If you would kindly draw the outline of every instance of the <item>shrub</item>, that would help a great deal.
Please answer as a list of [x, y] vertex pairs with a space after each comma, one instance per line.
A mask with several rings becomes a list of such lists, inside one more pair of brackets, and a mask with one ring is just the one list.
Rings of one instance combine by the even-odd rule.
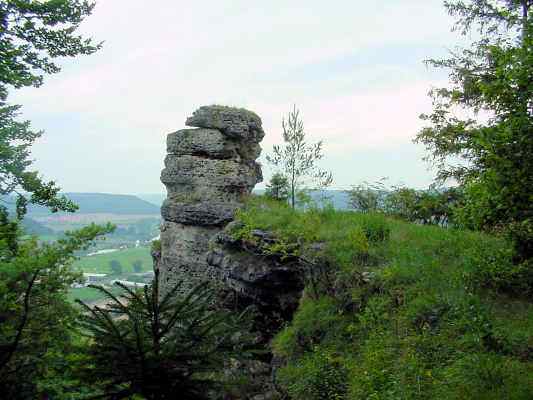
[[120, 262], [120, 261], [114, 259], [109, 262], [109, 267], [113, 275], [121, 275], [123, 271], [123, 268], [121, 263]]
[[467, 267], [464, 273], [464, 278], [466, 282], [473, 290], [478, 289], [491, 289], [501, 292], [519, 295], [527, 294], [533, 292], [533, 269], [526, 261], [518, 264], [513, 262], [515, 252], [511, 244], [507, 243], [503, 243], [492, 240], [487, 244], [480, 243], [471, 249], [467, 256]]
[[143, 261], [139, 259], [132, 261], [132, 266], [133, 270], [135, 273], [139, 273], [142, 272], [143, 266]]
[[163, 294], [159, 290], [159, 277], [156, 269], [153, 284], [145, 286], [143, 290], [134, 290], [117, 283], [122, 290], [119, 297], [103, 287], [92, 286], [105, 294], [109, 301], [106, 307], [90, 306], [78, 300], [84, 311], [80, 318], [81, 326], [91, 340], [86, 352], [87, 362], [82, 371], [88, 381], [99, 383], [96, 398], [122, 399], [126, 398], [171, 399], [179, 393], [179, 399], [210, 399], [210, 391], [221, 391], [223, 378], [219, 372], [230, 360], [246, 359], [255, 345], [253, 338], [248, 332], [250, 321], [245, 314], [233, 314], [212, 308], [216, 292], [205, 284], [201, 284], [192, 289], [184, 296], [179, 294], [182, 287], [182, 281]]
[[449, 385], [437, 387], [435, 398], [447, 400], [475, 399], [498, 400], [502, 399], [513, 400], [529, 400], [533, 391], [533, 382], [531, 378], [533, 371], [530, 365], [501, 355], [493, 354], [474, 353], [463, 356], [443, 370], [443, 376]]
[[151, 244], [151, 252], [160, 252], [161, 250], [161, 241], [159, 240], [153, 240]]
[[385, 191], [386, 193], [386, 188], [384, 184], [384, 179], [375, 183], [364, 182], [364, 183], [354, 186], [351, 189], [346, 191], [349, 197], [349, 206], [355, 210], [365, 213], [375, 213], [382, 210], [382, 198]]
[[265, 194], [266, 197], [276, 200], [281, 201], [287, 203], [289, 196], [289, 183], [287, 177], [282, 174], [278, 172], [274, 173], [266, 187]]
[[347, 372], [343, 365], [343, 362], [332, 353], [317, 347], [296, 363], [291, 363], [280, 369], [277, 375], [279, 382], [293, 400], [339, 400], [346, 399], [347, 389]]
[[383, 215], [377, 214], [370, 214], [372, 215], [358, 216], [359, 222], [369, 242], [373, 243], [377, 243], [387, 241], [390, 236], [390, 226], [386, 219]]
[[273, 340], [272, 344], [273, 350], [276, 355], [286, 357], [290, 359], [296, 359], [306, 351], [310, 351], [319, 343], [325, 340], [326, 336], [335, 336], [338, 331], [347, 323], [339, 311], [337, 305], [334, 299], [329, 297], [322, 297], [316, 301], [308, 297], [304, 297], [290, 325], [281, 331]]

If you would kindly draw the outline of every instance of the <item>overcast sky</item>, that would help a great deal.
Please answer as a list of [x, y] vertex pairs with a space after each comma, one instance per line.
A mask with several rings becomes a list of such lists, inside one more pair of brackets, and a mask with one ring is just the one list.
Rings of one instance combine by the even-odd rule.
[[[281, 119], [295, 103], [300, 108], [310, 142], [323, 139], [325, 156], [322, 165], [334, 173], [334, 187], [341, 188], [386, 176], [394, 183], [402, 182], [421, 189], [431, 182], [433, 174], [422, 159], [426, 151], [411, 142], [422, 125], [418, 115], [432, 109], [427, 93], [432, 86], [446, 85], [447, 74], [426, 68], [423, 59], [445, 56], [458, 40], [440, 0], [320, 1], [162, 0], [99, 0], [93, 14], [82, 26], [82, 32], [105, 42], [102, 50], [93, 55], [63, 62], [63, 72], [46, 79], [43, 87], [25, 89], [12, 93], [12, 101], [23, 105], [24, 117], [31, 120], [34, 128], [47, 131], [32, 150], [36, 165], [46, 177], [55, 179], [65, 191], [121, 193], [156, 193], [165, 191], [159, 179], [164, 157], [166, 134], [184, 127], [185, 118], [200, 106], [214, 103], [248, 108], [261, 116], [266, 133], [261, 160], [281, 138]], [[272, 173], [263, 161], [265, 179]]]

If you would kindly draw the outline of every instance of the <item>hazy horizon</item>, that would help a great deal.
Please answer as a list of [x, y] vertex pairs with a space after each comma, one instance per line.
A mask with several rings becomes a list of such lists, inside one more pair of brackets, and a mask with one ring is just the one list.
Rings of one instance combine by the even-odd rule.
[[393, 183], [405, 183], [416, 188], [427, 187], [434, 175], [423, 160], [424, 148], [411, 142], [422, 124], [417, 115], [431, 110], [431, 100], [426, 96], [430, 88], [447, 84], [447, 74], [425, 68], [423, 59], [443, 56], [460, 38], [450, 31], [451, 21], [440, 0], [386, 1], [362, 5], [351, 1], [339, 1], [334, 5], [317, 1], [288, 3], [279, 1], [251, 5], [243, 0], [228, 3], [205, 1], [184, 4], [168, 0], [162, 0], [156, 9], [139, 0], [116, 0], [112, 2], [99, 1], [92, 16], [82, 24], [81, 31], [97, 40], [105, 41], [103, 49], [93, 55], [64, 61], [60, 74], [45, 78], [43, 87], [14, 90], [9, 100], [23, 105], [23, 117], [30, 120], [34, 129], [42, 129], [46, 132], [33, 148], [34, 165], [44, 176], [57, 182], [64, 192], [131, 193], [165, 193], [159, 177], [163, 164], [166, 134], [184, 127], [185, 118], [201, 105], [217, 103], [248, 108], [261, 116], [266, 134], [261, 159], [266, 182], [272, 173], [264, 158], [274, 144], [281, 142], [281, 120], [294, 104], [301, 110], [310, 142], [323, 140], [325, 157], [321, 166], [334, 172], [334, 189], [343, 189], [363, 181], [373, 181], [385, 176]]

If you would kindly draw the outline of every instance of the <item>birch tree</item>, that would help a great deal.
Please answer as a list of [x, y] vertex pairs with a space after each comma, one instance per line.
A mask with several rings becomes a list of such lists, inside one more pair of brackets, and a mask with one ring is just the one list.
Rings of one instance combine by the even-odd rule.
[[318, 163], [323, 157], [323, 142], [309, 143], [306, 137], [303, 121], [300, 115], [300, 111], [294, 106], [292, 111], [282, 120], [283, 138], [284, 145], [274, 145], [272, 154], [267, 156], [267, 161], [277, 168], [279, 173], [287, 178], [289, 186], [289, 198], [291, 206], [294, 208], [298, 191], [305, 189], [323, 189], [331, 185], [333, 180], [331, 172], [319, 168]]

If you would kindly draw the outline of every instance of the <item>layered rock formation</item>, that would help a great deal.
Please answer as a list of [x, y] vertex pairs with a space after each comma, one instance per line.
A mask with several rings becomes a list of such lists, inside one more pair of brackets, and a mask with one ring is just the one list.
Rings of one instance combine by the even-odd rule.
[[[232, 231], [240, 222], [233, 222], [236, 210], [242, 206], [244, 198], [250, 194], [255, 184], [262, 180], [261, 167], [256, 161], [261, 151], [259, 144], [264, 136], [260, 118], [248, 110], [217, 106], [207, 106], [195, 111], [185, 124], [195, 129], [182, 129], [167, 136], [167, 154], [161, 178], [167, 189], [167, 198], [162, 206], [161, 251], [154, 250], [153, 255], [163, 289], [174, 286], [175, 282], [183, 282], [182, 288], [184, 292], [200, 281], [211, 280], [220, 288], [217, 306], [240, 310], [252, 304], [258, 312], [254, 318], [258, 342], [267, 343], [286, 321], [290, 319], [297, 306], [304, 284], [301, 260], [265, 256], [262, 247], [275, 239], [266, 232], [253, 232], [256, 245], [252, 248], [242, 241], [233, 238]], [[254, 396], [239, 396], [234, 398], [251, 398], [255, 400], [273, 398], [275, 389], [269, 355], [265, 354], [259, 359], [229, 369], [225, 372], [249, 370], [252, 379], [248, 389]]]
[[267, 246], [276, 242], [276, 238], [268, 232], [257, 230], [252, 231], [253, 240], [245, 242], [234, 238], [232, 232], [239, 229], [241, 225], [241, 221], [235, 221], [227, 225], [225, 229], [213, 237], [209, 246], [210, 250], [207, 259], [209, 266], [218, 272], [219, 279], [223, 282], [224, 287], [229, 294], [229, 307], [238, 304], [237, 308], [242, 308], [253, 305], [258, 312], [256, 316], [256, 328], [264, 342], [268, 342], [273, 336], [292, 316], [298, 305], [304, 286], [304, 279], [306, 267], [300, 257], [286, 257], [282, 259], [278, 256], [269, 254], [264, 250]]
[[186, 282], [185, 288], [207, 278], [218, 279], [217, 272], [207, 265], [208, 244], [211, 238], [221, 231], [222, 227], [232, 220], [236, 211], [242, 204], [243, 199], [250, 194], [255, 184], [262, 181], [261, 168], [256, 161], [261, 151], [259, 143], [264, 136], [260, 118], [254, 113], [243, 109], [220, 106], [204, 106], [199, 109], [186, 121], [186, 125], [197, 129], [185, 129], [169, 134], [167, 138], [167, 154], [161, 180], [167, 189], [167, 197], [161, 209], [163, 220], [161, 231], [161, 257], [160, 264], [162, 285], [169, 286], [178, 281]]

